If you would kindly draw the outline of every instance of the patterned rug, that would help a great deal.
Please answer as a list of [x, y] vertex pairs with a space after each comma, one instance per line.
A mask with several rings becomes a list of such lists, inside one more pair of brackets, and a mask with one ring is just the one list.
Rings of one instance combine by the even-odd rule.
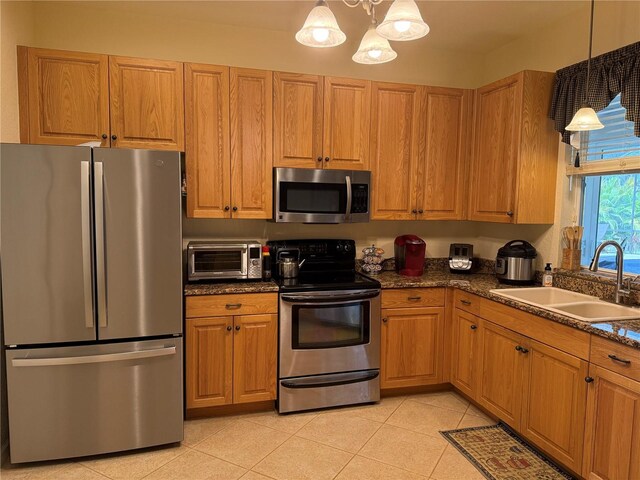
[[489, 480], [522, 480], [526, 479], [547, 480], [561, 480], [574, 478], [563, 471], [540, 453], [535, 450], [521, 439], [503, 423], [491, 426], [475, 427], [439, 432], [469, 460]]

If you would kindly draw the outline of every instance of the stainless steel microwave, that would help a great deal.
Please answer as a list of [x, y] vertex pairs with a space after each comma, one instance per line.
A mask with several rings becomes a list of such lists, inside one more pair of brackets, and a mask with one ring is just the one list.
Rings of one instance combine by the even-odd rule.
[[249, 280], [262, 278], [262, 245], [256, 241], [245, 242], [241, 241], [199, 241], [187, 243], [187, 275], [188, 281], [223, 279], [230, 279]]
[[372, 174], [368, 171], [334, 170], [289, 168], [274, 168], [274, 195], [273, 199], [274, 211], [274, 222], [325, 223], [352, 223], [369, 221], [370, 197], [370, 178]]

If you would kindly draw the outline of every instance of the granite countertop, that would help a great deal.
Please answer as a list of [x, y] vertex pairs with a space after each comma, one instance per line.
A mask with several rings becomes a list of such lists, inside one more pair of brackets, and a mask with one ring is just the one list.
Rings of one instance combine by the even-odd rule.
[[383, 289], [397, 288], [452, 287], [525, 311], [550, 320], [576, 328], [635, 348], [640, 350], [640, 320], [630, 320], [613, 322], [591, 323], [585, 322], [537, 307], [500, 296], [489, 291], [493, 289], [504, 288], [514, 288], [514, 286], [499, 283], [495, 275], [487, 274], [454, 274], [444, 271], [426, 271], [422, 277], [405, 277], [391, 271], [385, 271], [374, 277], [381, 282]]
[[218, 283], [217, 282], [205, 283], [200, 283], [186, 284], [184, 288], [184, 296], [211, 295], [229, 294], [252, 293], [278, 292], [279, 288], [275, 282], [271, 281], [260, 281], [250, 280], [248, 281], [242, 281]]

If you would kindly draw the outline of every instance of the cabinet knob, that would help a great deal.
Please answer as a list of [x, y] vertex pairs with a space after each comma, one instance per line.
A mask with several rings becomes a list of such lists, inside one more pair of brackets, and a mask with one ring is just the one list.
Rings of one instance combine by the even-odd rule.
[[330, 160], [330, 159], [328, 156], [324, 158], [325, 163], [326, 162], [329, 162]]
[[232, 327], [231, 326], [227, 326], [226, 329], [228, 331], [232, 331]]
[[521, 353], [526, 354], [530, 351], [528, 349], [523, 347], [521, 350]]
[[594, 378], [589, 376], [585, 377], [585, 382], [588, 383], [592, 383], [594, 380]]
[[512, 217], [514, 214], [514, 212], [512, 211], [508, 211], [507, 210], [506, 215]]
[[240, 325], [236, 325], [235, 328], [236, 331], [239, 331], [241, 329]]
[[232, 210], [235, 212], [239, 209], [238, 208], [237, 206], [233, 206]]
[[471, 324], [470, 329], [475, 330], [477, 329], [477, 325], [472, 325]]
[[117, 140], [117, 135], [113, 134], [112, 136], [111, 134], [111, 138], [113, 141]]
[[104, 132], [101, 136], [102, 139], [107, 139], [108, 137], [109, 136], [105, 133]]
[[423, 214], [424, 212], [424, 210], [423, 209], [419, 209], [418, 212], [419, 214]]
[[521, 352], [522, 352], [523, 348], [522, 347], [518, 345], [518, 346], [515, 347], [515, 350]]
[[384, 317], [386, 318], [382, 318], [382, 322], [385, 323], [389, 322], [388, 321], [388, 318]]
[[319, 156], [318, 158], [317, 156], [317, 160], [318, 162], [322, 162], [323, 160], [322, 156]]
[[413, 214], [416, 214], [417, 212], [416, 208], [415, 210], [414, 208], [412, 211]]
[[226, 205], [224, 208], [225, 211], [229, 211], [230, 210], [230, 206]]

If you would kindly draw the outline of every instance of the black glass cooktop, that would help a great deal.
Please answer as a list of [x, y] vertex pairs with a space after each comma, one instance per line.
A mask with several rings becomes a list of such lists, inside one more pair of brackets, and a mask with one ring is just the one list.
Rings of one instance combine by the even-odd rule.
[[289, 292], [300, 291], [342, 290], [371, 289], [381, 288], [380, 283], [376, 280], [357, 273], [347, 272], [328, 272], [324, 273], [316, 272], [305, 274], [301, 272], [297, 278], [289, 279], [284, 279], [274, 278], [275, 282], [280, 286], [280, 290]]

